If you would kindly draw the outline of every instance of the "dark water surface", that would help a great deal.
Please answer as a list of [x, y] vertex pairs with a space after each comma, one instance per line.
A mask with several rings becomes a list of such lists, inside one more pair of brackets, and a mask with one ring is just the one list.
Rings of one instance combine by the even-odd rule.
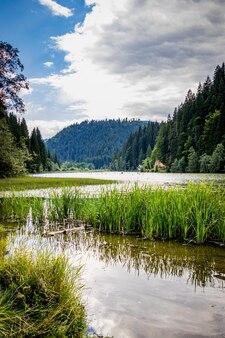
[[84, 298], [87, 308], [90, 325], [96, 332], [118, 338], [183, 337], [225, 337], [225, 251], [224, 247], [184, 245], [174, 242], [155, 242], [134, 237], [128, 236], [106, 235], [92, 232], [81, 232], [74, 234], [56, 236], [49, 238], [40, 238], [38, 228], [28, 221], [27, 226], [12, 235], [15, 246], [25, 238], [27, 245], [36, 246], [49, 246], [56, 251], [62, 251], [69, 255], [73, 264], [78, 265], [83, 264], [82, 281], [85, 285]]

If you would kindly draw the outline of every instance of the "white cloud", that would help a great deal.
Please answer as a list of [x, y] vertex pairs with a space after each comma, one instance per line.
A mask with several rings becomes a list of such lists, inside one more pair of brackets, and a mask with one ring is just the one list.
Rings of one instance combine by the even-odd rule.
[[52, 0], [38, 0], [41, 5], [48, 7], [51, 11], [53, 15], [58, 16], [62, 16], [69, 17], [73, 15], [73, 14], [72, 10], [57, 3], [56, 1]]
[[[57, 49], [65, 52], [65, 60], [69, 66], [60, 73], [44, 78], [32, 79], [31, 83], [40, 88], [44, 87], [51, 92], [52, 102], [56, 102], [58, 106], [58, 116], [66, 115], [70, 110], [71, 118], [79, 119], [82, 113], [89, 118], [99, 119], [109, 117], [136, 117], [145, 119], [162, 120], [182, 101], [189, 88], [195, 90], [199, 81], [204, 81], [207, 75], [212, 74], [217, 64], [221, 64], [225, 59], [225, 2], [220, 0], [163, 0], [159, 1], [153, 0], [86, 0], [86, 5], [94, 5], [91, 12], [87, 14], [83, 23], [76, 26], [74, 32], [52, 38]], [[53, 113], [57, 116], [57, 106]]]
[[57, 120], [50, 120], [46, 121], [42, 120], [32, 120], [26, 119], [27, 124], [30, 134], [33, 129], [34, 128], [38, 127], [40, 130], [43, 138], [46, 139], [50, 138], [65, 127], [74, 123], [78, 121], [76, 120], [65, 120], [61, 121]]
[[55, 64], [53, 62], [47, 61], [48, 62], [44, 62], [43, 65], [49, 68], [53, 66]]

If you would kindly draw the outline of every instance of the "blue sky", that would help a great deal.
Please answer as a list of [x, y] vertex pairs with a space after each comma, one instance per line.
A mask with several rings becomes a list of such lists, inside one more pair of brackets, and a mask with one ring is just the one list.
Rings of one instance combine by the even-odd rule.
[[0, 32], [0, 39], [9, 43], [18, 48], [20, 53], [20, 58], [25, 67], [24, 74], [28, 77], [34, 77], [45, 76], [47, 72], [51, 73], [52, 69], [47, 70], [43, 63], [49, 61], [54, 62], [54, 71], [58, 72], [66, 66], [64, 60], [64, 53], [59, 51], [54, 50], [50, 36], [61, 35], [74, 30], [74, 26], [79, 22], [83, 22], [86, 13], [92, 9], [85, 6], [84, 0], [65, 0], [60, 3], [67, 7], [71, 8], [74, 14], [69, 17], [52, 15], [51, 10], [44, 6], [37, 0], [0, 0], [0, 22], [1, 27]]
[[39, 127], [44, 137], [50, 137], [65, 126], [87, 119], [94, 119], [127, 117], [161, 121], [165, 119], [184, 98], [189, 88], [195, 91], [199, 82], [203, 82], [208, 74], [212, 76], [216, 66], [225, 61], [225, 0], [70, 0], [0, 0], [0, 40], [9, 43], [20, 50], [20, 58], [24, 66], [24, 75], [28, 78], [30, 85], [29, 93], [21, 93], [26, 104], [27, 111], [25, 116], [30, 130], [35, 126]]

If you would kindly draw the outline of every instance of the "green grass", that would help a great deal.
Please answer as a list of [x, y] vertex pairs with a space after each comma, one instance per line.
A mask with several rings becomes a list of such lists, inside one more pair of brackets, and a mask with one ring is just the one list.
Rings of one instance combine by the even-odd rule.
[[1, 202], [2, 214], [4, 219], [18, 220], [18, 219], [25, 220], [29, 211], [32, 210], [33, 218], [41, 222], [47, 217], [52, 222], [63, 222], [66, 218], [75, 219], [80, 219], [92, 225], [97, 229], [110, 233], [135, 234], [140, 234], [144, 237], [149, 238], [175, 239], [203, 243], [211, 240], [225, 242], [225, 189], [222, 187], [217, 187], [212, 185], [208, 186], [204, 184], [197, 185], [189, 184], [186, 189], [175, 187], [165, 190], [161, 188], [154, 189], [148, 186], [143, 189], [135, 186], [130, 190], [121, 192], [116, 189], [101, 192], [97, 198], [84, 198], [76, 189], [68, 188], [64, 188], [63, 193], [59, 196], [53, 192], [46, 200], [36, 197], [29, 198], [23, 197], [2, 198]]
[[8, 178], [0, 179], [0, 191], [18, 191], [34, 189], [55, 188], [59, 188], [65, 186], [70, 186], [68, 187], [75, 186], [95, 185], [108, 184], [115, 183], [115, 181], [110, 180], [106, 180], [87, 178], [63, 178], [45, 177], [41, 177], [23, 176], [25, 177], [20, 177]]
[[0, 257], [0, 337], [11, 338], [40, 337], [53, 338], [83, 338], [86, 331], [86, 319], [85, 310], [81, 300], [81, 288], [79, 280], [80, 270], [71, 267], [66, 257], [62, 255], [52, 255], [46, 251], [29, 251], [21, 247], [16, 249], [12, 254], [6, 257]]

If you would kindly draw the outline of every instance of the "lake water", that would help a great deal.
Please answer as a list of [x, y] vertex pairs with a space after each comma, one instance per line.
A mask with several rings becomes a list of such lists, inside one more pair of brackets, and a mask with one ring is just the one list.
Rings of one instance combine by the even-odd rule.
[[[176, 242], [151, 241], [131, 236], [123, 236], [99, 234], [92, 231], [66, 235], [58, 235], [51, 238], [41, 238], [38, 232], [43, 230], [29, 222], [13, 235], [14, 242], [18, 243], [25, 238], [27, 245], [47, 246], [65, 252], [75, 266], [83, 264], [82, 281], [85, 286], [84, 291], [84, 300], [86, 304], [90, 326], [97, 333], [116, 338], [158, 338], [165, 337], [172, 338], [225, 337], [225, 247], [184, 245]], [[119, 186], [126, 184], [151, 184], [155, 186], [168, 186], [190, 182], [211, 181], [224, 182], [225, 175], [183, 174], [137, 173], [89, 172], [87, 173], [67, 173], [47, 174], [47, 176], [62, 177], [85, 177], [111, 179], [120, 181]], [[96, 194], [98, 190], [94, 190]]]
[[33, 176], [50, 177], [58, 177], [85, 178], [117, 180], [122, 183], [133, 183], [138, 182], [146, 184], [159, 185], [165, 185], [186, 184], [189, 182], [200, 182], [210, 181], [225, 182], [225, 174], [205, 174], [173, 173], [152, 173], [130, 172], [122, 172], [99, 171], [95, 172], [69, 172], [49, 173], [33, 175]]
[[225, 247], [184, 245], [176, 242], [151, 241], [132, 236], [120, 236], [81, 231], [80, 233], [64, 235], [59, 235], [49, 238], [43, 238], [38, 234], [44, 230], [28, 222], [26, 226], [22, 227], [13, 238], [15, 245], [25, 240], [27, 246], [49, 246], [56, 251], [62, 251], [68, 255], [75, 266], [83, 265], [82, 276], [82, 282], [85, 286], [83, 293], [88, 315], [89, 325], [96, 332], [103, 335], [118, 338], [193, 337], [225, 337]]
[[[162, 186], [163, 187], [168, 187], [176, 185], [185, 185], [191, 182], [195, 183], [206, 182], [215, 182], [218, 184], [225, 184], [225, 174], [205, 174], [171, 173], [152, 173], [130, 172], [117, 172], [99, 171], [97, 172], [70, 172], [48, 173], [33, 175], [34, 176], [46, 177], [75, 178], [85, 178], [100, 179], [115, 180], [119, 182], [116, 184], [112, 184], [111, 188], [117, 187], [115, 188], [121, 189], [131, 187], [135, 184], [138, 184], [139, 186], [150, 185], [154, 187]], [[97, 195], [101, 191], [102, 187], [101, 185], [91, 186], [79, 187], [79, 190], [86, 194], [90, 194]], [[30, 191], [28, 195], [40, 195], [47, 196], [49, 192], [48, 188], [36, 191]], [[104, 188], [110, 189], [109, 184]]]

